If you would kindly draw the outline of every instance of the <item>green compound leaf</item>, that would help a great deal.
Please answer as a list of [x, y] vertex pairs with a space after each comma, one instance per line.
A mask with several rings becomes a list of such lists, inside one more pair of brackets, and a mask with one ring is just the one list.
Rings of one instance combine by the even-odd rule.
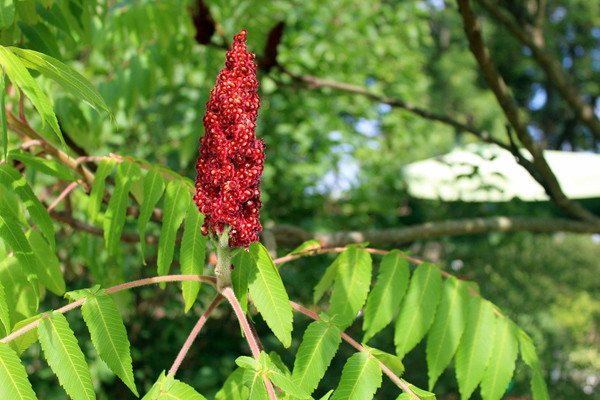
[[440, 297], [441, 287], [441, 276], [439, 268], [428, 263], [423, 263], [415, 270], [395, 324], [395, 334], [394, 341], [396, 348], [397, 355], [401, 358], [417, 344], [418, 344], [427, 332], [432, 324]]
[[519, 340], [521, 355], [524, 361], [532, 370], [531, 387], [533, 398], [535, 400], [548, 400], [549, 398], [548, 390], [546, 385], [535, 349], [533, 342], [529, 336], [524, 331], [520, 330], [519, 333]]
[[114, 167], [116, 161], [113, 159], [102, 159], [99, 164], [98, 167], [89, 197], [88, 210], [91, 220], [95, 222], [101, 206], [104, 195], [105, 183], [106, 179], [111, 173]]
[[205, 397], [196, 392], [191, 386], [176, 379], [171, 375], [165, 375], [164, 370], [149, 392], [144, 396], [142, 400], [206, 400]]
[[451, 276], [443, 285], [441, 297], [433, 324], [428, 334], [426, 350], [426, 357], [429, 375], [429, 390], [432, 390], [438, 378], [444, 370], [449, 364], [456, 351], [463, 333], [467, 317], [469, 296], [468, 290], [466, 284]]
[[320, 280], [314, 288], [313, 299], [313, 303], [317, 304], [324, 294], [334, 281], [337, 274], [338, 269], [340, 261], [344, 253], [340, 253], [331, 265], [329, 265]]
[[221, 389], [217, 392], [215, 396], [215, 400], [247, 400], [249, 397], [249, 389], [244, 385], [243, 381], [244, 369], [242, 368], [236, 368], [229, 376], [226, 380]]
[[399, 306], [408, 285], [410, 272], [407, 261], [398, 250], [394, 250], [384, 256], [380, 266], [377, 281], [369, 295], [365, 306], [363, 328], [365, 332], [363, 340], [365, 343], [377, 333], [388, 325], [392, 320]]
[[347, 325], [340, 327], [343, 329], [351, 324], [366, 301], [371, 282], [372, 264], [372, 260], [370, 254], [356, 245], [351, 245], [341, 256], [337, 272], [336, 280], [334, 284], [330, 301], [330, 315], [337, 314], [347, 319]]
[[178, 180], [173, 180], [167, 185], [164, 203], [163, 223], [159, 240], [157, 265], [158, 269], [158, 276], [168, 275], [173, 258], [176, 236], [178, 230], [182, 222], [191, 200], [191, 194], [186, 184]]
[[[7, 128], [6, 115], [3, 111], [0, 115], [0, 140], [2, 143], [2, 160], [6, 160], [8, 155], [8, 132]], [[0, 71], [0, 110], [5, 110], [6, 83], [3, 71]]]
[[0, 280], [0, 335], [3, 337], [7, 335], [11, 332], [11, 325], [10, 314], [8, 304], [6, 298], [6, 293], [3, 285]]
[[96, 399], [89, 370], [83, 354], [78, 344], [77, 340], [69, 326], [67, 321], [63, 315], [54, 311], [53, 313], [42, 318], [38, 326], [38, 332], [40, 343], [46, 359], [51, 368], [57, 376], [61, 385], [73, 400], [92, 400]]
[[339, 328], [321, 321], [313, 321], [307, 328], [304, 334], [295, 359], [292, 380], [301, 388], [310, 394], [317, 388], [318, 384], [323, 377], [338, 349], [341, 342], [341, 334]]
[[31, 217], [38, 226], [44, 236], [50, 244], [52, 249], [55, 250], [55, 244], [54, 229], [49, 215], [46, 209], [35, 195], [25, 179], [20, 173], [11, 166], [3, 163], [0, 167], [0, 183], [13, 190], [19, 197], [26, 207]]
[[141, 170], [138, 165], [127, 160], [125, 160], [118, 165], [115, 180], [115, 186], [114, 191], [111, 197], [105, 214], [103, 223], [104, 229], [104, 236], [108, 252], [113, 255], [116, 254], [119, 246], [121, 235], [125, 222], [126, 211], [130, 189], [132, 182], [140, 178], [141, 174]]
[[375, 393], [380, 386], [382, 381], [382, 371], [378, 361], [365, 352], [358, 352], [351, 356], [346, 363], [343, 369], [341, 379], [330, 400], [365, 400], [372, 399]]
[[514, 372], [515, 364], [518, 354], [518, 349], [517, 328], [509, 319], [502, 317], [495, 317], [494, 332], [493, 337], [492, 354], [490, 358], [481, 382], [481, 394], [484, 399], [489, 400], [497, 400], [501, 399], [509, 385]]
[[54, 58], [42, 53], [27, 49], [23, 49], [15, 47], [10, 47], [10, 50], [20, 58], [22, 63], [28, 68], [39, 71], [42, 74], [52, 79], [75, 97], [82, 100], [98, 111], [103, 110], [110, 112], [104, 100], [98, 91], [85, 77], [69, 66]]
[[27, 373], [18, 356], [6, 343], [0, 343], [0, 398], [4, 399], [25, 400], [36, 400], [37, 398], [27, 377]]
[[[181, 273], [187, 275], [201, 275], [204, 268], [207, 237], [201, 234], [201, 227], [204, 221], [204, 217], [199, 211], [195, 203], [191, 200], [188, 206], [187, 215], [185, 220], [184, 229], [180, 250]], [[182, 289], [185, 306], [185, 312], [188, 312], [194, 303], [198, 294], [201, 285], [200, 282], [182, 281]]]
[[90, 332], [92, 341], [100, 357], [107, 365], [129, 388], [138, 398], [139, 396], [134, 381], [130, 351], [130, 346], [126, 330], [119, 312], [114, 303], [111, 297], [103, 293], [95, 294], [87, 297], [82, 307], [82, 312], [84, 320]]
[[12, 159], [17, 160], [45, 174], [67, 181], [75, 181], [76, 177], [72, 171], [64, 165], [55, 160], [39, 157], [23, 151], [24, 150], [16, 149], [9, 152], [8, 159]]
[[232, 283], [235, 294], [244, 312], [247, 313], [248, 301], [248, 281], [250, 272], [256, 269], [256, 260], [246, 249], [238, 252], [232, 260], [232, 263], [235, 267], [231, 274]]
[[61, 270], [59, 261], [55, 253], [50, 248], [39, 232], [36, 230], [30, 230], [27, 234], [27, 238], [37, 259], [37, 267], [35, 271], [40, 282], [42, 284], [50, 291], [60, 296], [64, 294], [66, 287], [62, 271]]
[[42, 118], [42, 122], [47, 122], [60, 140], [62, 145], [66, 146], [55, 114], [51, 105], [47, 97], [42, 91], [29, 72], [21, 59], [15, 55], [11, 49], [0, 46], [0, 63], [13, 84], [19, 87], [30, 100]]
[[271, 330], [286, 348], [291, 345], [291, 332], [293, 328], [293, 314], [288, 295], [286, 291], [278, 271], [267, 251], [262, 244], [257, 242], [250, 245], [250, 253], [256, 261], [253, 268], [249, 273], [248, 279], [250, 295], [256, 307]]
[[468, 399], [479, 384], [484, 374], [485, 368], [491, 355], [494, 331], [494, 316], [491, 303], [477, 296], [471, 296], [469, 300], [467, 323], [460, 343], [456, 353], [455, 360], [456, 375], [461, 396], [461, 399]]
[[164, 177], [157, 169], [151, 169], [145, 175], [143, 183], [143, 200], [140, 205], [140, 213], [138, 217], [138, 225], [140, 237], [140, 241], [142, 252], [142, 260], [145, 265], [145, 260], [144, 256], [145, 252], [145, 236], [146, 226], [151, 217], [154, 208], [162, 196], [165, 188]]

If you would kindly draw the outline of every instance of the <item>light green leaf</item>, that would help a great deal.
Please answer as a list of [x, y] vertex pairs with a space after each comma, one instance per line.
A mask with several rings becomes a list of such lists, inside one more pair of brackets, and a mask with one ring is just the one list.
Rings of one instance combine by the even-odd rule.
[[[372, 261], [370, 254], [357, 246], [353, 245], [341, 254], [336, 279], [334, 284], [330, 301], [330, 307], [329, 312], [331, 315], [338, 314], [348, 319], [348, 326], [355, 319], [358, 313], [363, 306], [367, 298], [371, 283]], [[346, 328], [343, 325], [341, 329]]]
[[341, 253], [334, 261], [331, 265], [329, 265], [320, 280], [314, 288], [313, 299], [313, 303], [317, 304], [324, 294], [334, 281], [335, 277], [336, 277], [340, 261], [344, 253]]
[[159, 239], [157, 265], [159, 276], [168, 275], [173, 258], [176, 236], [178, 230], [182, 222], [191, 200], [191, 194], [186, 185], [182, 181], [174, 180], [167, 184], [164, 205], [163, 222]]
[[37, 398], [28, 379], [26, 370], [16, 353], [5, 343], [0, 343], [0, 398], [4, 399], [19, 400], [36, 400]]
[[317, 388], [318, 384], [323, 377], [338, 349], [341, 342], [341, 335], [340, 331], [336, 326], [319, 321], [314, 321], [307, 327], [295, 358], [292, 380], [300, 387], [310, 394]]
[[271, 360], [270, 356], [263, 351], [260, 356], [260, 359], [267, 376], [272, 382], [276, 386], [286, 393], [298, 399], [308, 399], [312, 397], [294, 382]]
[[405, 369], [401, 359], [397, 356], [383, 351], [376, 348], [372, 348], [368, 346], [363, 344], [363, 346], [368, 350], [370, 354], [378, 359], [382, 363], [388, 367], [395, 375], [400, 376], [402, 375]]
[[151, 169], [145, 174], [143, 185], [143, 200], [140, 205], [140, 213], [138, 217], [138, 225], [140, 236], [140, 242], [142, 250], [142, 259], [145, 264], [144, 254], [145, 252], [145, 234], [146, 226], [152, 214], [154, 208], [162, 196], [165, 188], [164, 177], [157, 169]]
[[249, 389], [243, 384], [243, 380], [244, 368], [236, 368], [229, 376], [226, 380], [221, 389], [217, 392], [215, 396], [215, 400], [247, 400], [249, 397]]
[[256, 269], [256, 261], [249, 251], [244, 249], [238, 252], [232, 260], [232, 263], [235, 267], [231, 274], [232, 284], [236, 297], [240, 303], [241, 307], [245, 313], [247, 312], [248, 300], [248, 285], [249, 273], [255, 269]]
[[55, 244], [54, 229], [49, 215], [46, 209], [35, 195], [25, 179], [20, 173], [7, 163], [0, 166], [0, 183], [12, 189], [19, 197], [26, 207], [31, 217], [38, 226], [44, 236], [50, 244], [52, 249], [55, 250]]
[[467, 322], [464, 333], [456, 353], [455, 362], [456, 373], [461, 399], [468, 399], [482, 379], [486, 366], [491, 355], [494, 331], [494, 316], [491, 303], [477, 296], [471, 296], [469, 300]]
[[515, 364], [518, 353], [517, 329], [509, 319], [495, 316], [495, 318], [492, 353], [481, 382], [481, 394], [484, 399], [489, 400], [497, 400], [501, 399], [509, 385], [514, 372]]
[[458, 280], [454, 277], [450, 277], [443, 285], [441, 297], [433, 324], [428, 334], [426, 350], [426, 358], [428, 367], [429, 379], [429, 390], [432, 390], [438, 378], [450, 362], [455, 353], [463, 333], [466, 322], [468, 307], [469, 295], [467, 287], [463, 282]]
[[244, 372], [243, 379], [245, 383], [249, 388], [250, 392], [249, 399], [254, 400], [268, 400], [269, 396], [267, 390], [264, 380], [264, 372], [257, 370], [245, 369]]
[[114, 167], [116, 161], [113, 159], [102, 159], [99, 164], [98, 167], [89, 197], [88, 210], [91, 219], [95, 222], [103, 200], [106, 179], [111, 173]]
[[39, 296], [37, 290], [37, 280], [32, 282], [27, 278], [23, 267], [17, 258], [13, 257], [8, 257], [0, 262], [0, 281], [3, 282], [6, 296], [6, 300], [12, 325], [20, 320], [31, 316], [37, 311], [39, 303]]
[[249, 287], [250, 295], [256, 307], [269, 327], [286, 348], [291, 345], [291, 332], [293, 328], [293, 319], [292, 308], [289, 302], [289, 298], [277, 269], [267, 251], [262, 244], [257, 242], [250, 245], [250, 251], [256, 262], [254, 268], [249, 274]]
[[[201, 234], [201, 227], [204, 221], [204, 217], [199, 211], [195, 203], [191, 200], [188, 206], [187, 215], [185, 220], [184, 229], [180, 250], [181, 273], [187, 275], [201, 275], [204, 269], [205, 257], [205, 253], [207, 237]], [[200, 282], [182, 281], [182, 290], [185, 303], [185, 312], [188, 312], [194, 303], [198, 294], [201, 285]]]
[[[8, 134], [7, 127], [6, 116], [5, 112], [0, 112], [0, 139], [2, 142], [2, 160], [6, 160], [8, 152]], [[4, 72], [0, 69], [0, 110], [5, 110], [5, 102], [6, 88], [5, 83]], [[3, 0], [1, 1], [7, 1]]]
[[130, 346], [126, 330], [121, 317], [111, 297], [103, 293], [95, 295], [91, 295], [87, 297], [82, 307], [82, 312], [84, 320], [90, 332], [92, 341], [97, 351], [101, 358], [107, 365], [129, 388], [138, 398], [139, 396], [134, 381], [130, 351]]
[[11, 248], [16, 258], [18, 259], [24, 274], [30, 282], [37, 284], [37, 279], [38, 261], [26, 237], [17, 221], [11, 213], [4, 208], [2, 204], [0, 204], [0, 235]]
[[380, 386], [382, 381], [382, 372], [378, 361], [365, 352], [357, 352], [348, 359], [343, 369], [341, 379], [337, 388], [334, 392], [330, 400], [365, 400], [372, 399], [375, 393]]
[[27, 238], [37, 259], [35, 272], [41, 284], [54, 293], [60, 296], [64, 294], [66, 287], [62, 271], [61, 270], [59, 261], [55, 253], [53, 252], [37, 230], [30, 230], [27, 234]]
[[318, 400], [329, 400], [334, 391], [332, 388], [331, 390], [330, 390], [323, 396]]
[[[3, 30], [9, 27], [14, 23], [15, 11], [15, 7], [14, 0], [0, 0], [0, 30]], [[4, 110], [4, 107], [1, 109]]]
[[438, 267], [427, 263], [423, 263], [415, 270], [406, 295], [401, 307], [396, 321], [394, 342], [396, 346], [396, 351], [399, 357], [403, 358], [405, 354], [418, 344], [427, 332], [432, 324], [440, 297], [441, 287], [441, 275]]
[[0, 64], [3, 66], [6, 73], [15, 86], [18, 86], [30, 100], [41, 116], [43, 122], [47, 122], [60, 140], [62, 145], [66, 146], [64, 139], [60, 130], [56, 116], [48, 99], [37, 84], [21, 60], [8, 48], [0, 46]]
[[380, 266], [377, 281], [369, 295], [365, 306], [363, 328], [365, 332], [363, 340], [365, 343], [377, 333], [389, 324], [392, 320], [397, 311], [408, 285], [410, 272], [407, 261], [398, 250], [394, 250], [384, 256]]
[[[409, 383], [402, 379], [403, 382], [407, 384], [410, 390], [416, 395], [417, 395], [420, 400], [435, 400], [436, 398], [435, 394], [424, 390], [417, 387]], [[396, 400], [414, 400], [413, 396], [406, 392], [404, 392], [397, 397]]]
[[[320, 241], [316, 240], [309, 240], [304, 242], [289, 253], [288, 252], [287, 256], [300, 254], [304, 253], [306, 254], [310, 254], [322, 248], [322, 244]], [[279, 264], [280, 268], [282, 264]]]
[[550, 399], [546, 385], [535, 349], [533, 342], [529, 336], [524, 331], [520, 330], [519, 333], [519, 340], [521, 355], [524, 361], [532, 370], [531, 387], [533, 398], [535, 400], [546, 400]]
[[88, 399], [92, 400], [96, 399], [89, 370], [83, 354], [78, 344], [77, 340], [69, 326], [67, 321], [61, 313], [54, 312], [49, 315], [42, 318], [38, 326], [38, 331], [40, 343], [46, 359], [51, 368], [57, 376], [61, 385], [70, 397], [74, 400]]
[[[20, 355], [26, 350], [34, 343], [38, 340], [38, 331], [36, 327], [19, 336], [12, 340], [9, 344], [13, 350], [14, 350]], [[13, 328], [11, 333], [16, 331], [42, 317], [39, 315], [34, 315], [34, 316], [27, 318], [16, 323]]]
[[103, 221], [105, 242], [107, 250], [111, 254], [116, 254], [120, 241], [121, 235], [125, 222], [126, 210], [130, 188], [133, 181], [139, 179], [142, 171], [138, 165], [127, 160], [125, 160], [117, 166], [114, 191], [110, 199]]
[[144, 396], [142, 400], [205, 400], [205, 397], [196, 392], [191, 386], [176, 379], [171, 375], [165, 375], [164, 370], [149, 392]]
[[10, 150], [10, 152], [7, 158], [17, 160], [45, 174], [67, 181], [75, 181], [76, 179], [72, 171], [64, 165], [55, 160], [38, 157], [18, 149]]
[[260, 370], [261, 366], [258, 361], [251, 357], [245, 356], [239, 356], [235, 361], [236, 364], [240, 367], [245, 369], [256, 370]]
[[1, 323], [0, 330], [0, 336], [3, 337], [7, 335], [7, 334], [11, 332], [11, 326], [10, 313], [8, 305], [6, 298], [6, 293], [3, 285], [0, 280], [0, 325]]
[[52, 79], [78, 99], [80, 99], [87, 103], [92, 107], [99, 111], [102, 109], [110, 113], [110, 111], [101, 95], [98, 91], [85, 77], [69, 66], [54, 58], [42, 53], [27, 49], [23, 49], [15, 47], [10, 47], [10, 50], [18, 56], [26, 67], [38, 71], [42, 74]]

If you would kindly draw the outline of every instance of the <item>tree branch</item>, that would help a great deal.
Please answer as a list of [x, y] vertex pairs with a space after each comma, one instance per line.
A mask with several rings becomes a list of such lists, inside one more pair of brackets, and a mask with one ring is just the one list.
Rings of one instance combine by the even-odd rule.
[[463, 21], [464, 27], [471, 51], [475, 57], [487, 82], [497, 99], [506, 117], [516, 132], [519, 139], [531, 154], [535, 165], [545, 181], [545, 187], [550, 197], [566, 214], [579, 219], [596, 222], [599, 218], [587, 210], [578, 203], [571, 200], [564, 194], [556, 177], [544, 158], [542, 150], [529, 134], [526, 124], [522, 120], [518, 109], [514, 104], [508, 88], [504, 80], [497, 70], [491, 58], [489, 51], [482, 39], [481, 28], [475, 16], [469, 0], [457, 0]]
[[493, 232], [515, 232], [522, 231], [538, 233], [564, 232], [585, 233], [600, 233], [600, 223], [595, 223], [556, 218], [501, 217], [473, 218], [427, 223], [408, 227], [388, 229], [360, 231], [342, 231], [330, 234], [318, 233], [312, 234], [295, 227], [281, 225], [270, 228], [276, 237], [279, 246], [294, 247], [307, 240], [312, 239], [321, 241], [323, 247], [330, 247], [343, 246], [347, 244], [368, 242], [372, 245], [399, 245], [434, 237], [485, 234]]
[[[530, 48], [534, 59], [547, 75], [550, 83], [554, 86], [570, 107], [580, 121], [587, 126], [596, 138], [600, 141], [600, 120], [594, 112], [593, 106], [587, 103], [574, 87], [559, 61], [548, 53], [543, 46], [543, 38], [537, 38], [541, 35], [535, 35], [531, 34], [525, 30], [513, 19], [511, 15], [496, 4], [492, 4], [489, 0], [477, 0], [493, 17], [506, 27], [507, 30], [524, 45]], [[544, 6], [542, 1], [540, 7]], [[543, 10], [540, 15], [544, 15]], [[536, 30], [541, 32], [541, 28]]]

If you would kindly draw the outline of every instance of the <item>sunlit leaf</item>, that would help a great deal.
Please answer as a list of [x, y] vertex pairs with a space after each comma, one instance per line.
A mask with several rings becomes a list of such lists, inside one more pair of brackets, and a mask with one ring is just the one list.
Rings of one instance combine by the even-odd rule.
[[36, 156], [18, 149], [10, 150], [10, 152], [7, 158], [17, 160], [45, 174], [67, 181], [75, 181], [76, 177], [72, 171], [64, 165], [55, 160]]
[[349, 358], [344, 366], [339, 384], [330, 400], [367, 400], [372, 399], [375, 393], [380, 386], [382, 381], [382, 371], [378, 361], [365, 352], [357, 352]]
[[28, 379], [26, 370], [16, 353], [5, 343], [0, 343], [0, 398], [4, 399], [19, 400], [36, 400], [37, 398]]
[[[201, 234], [201, 228], [205, 217], [200, 213], [195, 203], [190, 201], [185, 219], [183, 235], [180, 250], [181, 273], [187, 275], [201, 275], [204, 268], [207, 237]], [[200, 288], [200, 282], [182, 281], [182, 289], [185, 305], [185, 313], [191, 308], [195, 301]]]
[[35, 272], [41, 284], [42, 284], [48, 289], [59, 296], [64, 294], [66, 287], [62, 271], [61, 270], [59, 261], [56, 255], [50, 248], [37, 230], [30, 230], [27, 234], [27, 238], [37, 259]]
[[249, 396], [249, 390], [243, 383], [243, 379], [244, 369], [240, 368], [236, 368], [229, 376], [226, 380], [221, 389], [217, 392], [215, 396], [215, 400], [247, 400]]
[[481, 382], [481, 394], [484, 399], [489, 400], [497, 400], [501, 399], [508, 387], [512, 378], [518, 353], [518, 346], [517, 329], [509, 319], [496, 316], [494, 326], [494, 339], [492, 347], [492, 353]]
[[519, 333], [519, 342], [521, 355], [524, 361], [532, 370], [531, 385], [532, 394], [534, 400], [546, 400], [550, 399], [546, 385], [535, 349], [533, 342], [529, 336], [522, 330]]

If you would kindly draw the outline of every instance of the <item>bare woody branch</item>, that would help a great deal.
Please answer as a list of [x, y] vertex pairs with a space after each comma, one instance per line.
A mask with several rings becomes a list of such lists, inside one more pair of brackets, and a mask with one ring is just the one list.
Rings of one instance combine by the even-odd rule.
[[[587, 126], [595, 137], [600, 141], [600, 120], [594, 112], [593, 106], [587, 103], [572, 84], [567, 74], [562, 67], [560, 62], [549, 54], [544, 47], [544, 44], [541, 27], [532, 28], [531, 33], [521, 27], [508, 12], [496, 4], [492, 4], [489, 0], [477, 0], [490, 14], [506, 27], [508, 31], [524, 45], [530, 48], [534, 59], [547, 75], [550, 83], [554, 86], [570, 107], [580, 121]], [[541, 3], [540, 7], [545, 6]], [[544, 15], [542, 10], [541, 15]]]
[[464, 27], [471, 51], [475, 57], [487, 82], [497, 99], [506, 117], [524, 146], [531, 154], [535, 165], [545, 182], [544, 187], [550, 197], [562, 211], [575, 218], [590, 221], [597, 221], [598, 217], [587, 210], [578, 203], [571, 200], [564, 194], [556, 177], [544, 158], [542, 150], [529, 134], [527, 127], [520, 115], [520, 111], [515, 105], [504, 80], [497, 70], [491, 58], [489, 50], [482, 40], [481, 28], [472, 9], [470, 0], [457, 0]]

